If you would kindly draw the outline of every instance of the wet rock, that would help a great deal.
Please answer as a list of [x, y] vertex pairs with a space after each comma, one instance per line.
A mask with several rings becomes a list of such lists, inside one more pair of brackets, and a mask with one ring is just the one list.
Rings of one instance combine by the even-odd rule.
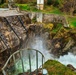
[[74, 40], [69, 40], [69, 41], [66, 45], [62, 51], [65, 52], [69, 49], [70, 49], [71, 45], [72, 47], [74, 43]]
[[60, 44], [60, 43], [59, 41], [56, 45], [55, 43], [55, 48], [58, 49], [61, 47]]
[[74, 46], [70, 49], [70, 52], [74, 54], [75, 56], [76, 54], [76, 45]]
[[70, 64], [68, 64], [67, 67], [71, 69], [71, 70], [76, 72], [76, 68], [75, 68]]

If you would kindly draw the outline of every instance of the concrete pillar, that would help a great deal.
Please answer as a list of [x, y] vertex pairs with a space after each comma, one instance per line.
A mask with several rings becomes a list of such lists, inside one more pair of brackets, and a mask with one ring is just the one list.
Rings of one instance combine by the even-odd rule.
[[37, 9], [43, 10], [44, 6], [44, 0], [37, 0]]

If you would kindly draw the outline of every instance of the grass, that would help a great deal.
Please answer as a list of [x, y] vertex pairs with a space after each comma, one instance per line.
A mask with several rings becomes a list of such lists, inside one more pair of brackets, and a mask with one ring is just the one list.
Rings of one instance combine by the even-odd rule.
[[6, 3], [2, 4], [0, 4], [0, 8], [5, 8], [9, 5]]
[[59, 62], [55, 60], [48, 60], [46, 63], [45, 61], [44, 68], [47, 69], [49, 75], [76, 75], [76, 73], [72, 71], [68, 68]]
[[58, 8], [54, 7], [53, 6], [53, 10], [50, 10], [49, 13], [54, 14], [59, 14], [59, 15], [63, 14]]
[[76, 17], [69, 17], [68, 20], [71, 27], [76, 27]]
[[44, 8], [46, 9], [42, 10], [38, 10], [36, 7], [36, 5], [33, 5], [33, 3], [29, 4], [15, 4], [20, 7], [21, 10], [31, 11], [36, 12], [41, 12], [49, 14], [51, 13], [52, 14], [62, 14], [62, 13], [58, 8], [51, 6], [47, 6], [46, 4]]
[[30, 6], [27, 4], [15, 4], [19, 7], [20, 7], [21, 10], [30, 10]]
[[53, 29], [52, 32], [57, 33], [60, 29], [62, 26], [62, 24], [58, 24], [57, 23], [56, 28]]
[[[28, 11], [39, 12], [41, 10], [36, 9], [36, 7], [31, 4], [16, 4], [21, 10]], [[32, 5], [32, 6], [31, 7], [31, 5]]]
[[[25, 4], [17, 4], [15, 5], [19, 6], [20, 9], [25, 11], [29, 11], [33, 12], [31, 11], [36, 12], [40, 12], [50, 14], [56, 14], [60, 15], [64, 15], [66, 14], [62, 12], [58, 9], [60, 8], [54, 7], [51, 5], [52, 6], [45, 5], [44, 10], [38, 10], [36, 7], [36, 3], [30, 3], [32, 2]], [[69, 22], [71, 28], [72, 27], [76, 27], [76, 17], [70, 17], [72, 18], [67, 18]], [[0, 6], [0, 7], [4, 7], [8, 5], [5, 3], [1, 5]], [[57, 31], [55, 30], [54, 30], [55, 32]], [[61, 1], [60, 0], [60, 2], [61, 2]]]

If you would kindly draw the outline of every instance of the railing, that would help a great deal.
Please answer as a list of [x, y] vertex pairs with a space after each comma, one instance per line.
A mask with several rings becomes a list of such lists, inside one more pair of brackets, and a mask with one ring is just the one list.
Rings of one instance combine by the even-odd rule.
[[[35, 49], [22, 49], [24, 50], [19, 50], [15, 52], [10, 56], [2, 69], [2, 71], [3, 75], [13, 75], [9, 73], [8, 72], [8, 68], [12, 67], [11, 66], [11, 64], [15, 65], [16, 62], [20, 60], [19, 59], [21, 60], [22, 70], [23, 75], [26, 75], [25, 72], [24, 68], [25, 69], [24, 67], [23, 56], [24, 51], [27, 51], [27, 55], [29, 60], [28, 64], [29, 62], [29, 75], [32, 75], [32, 64], [31, 63], [32, 59], [31, 55], [31, 51], [33, 51], [34, 54], [36, 58], [36, 75], [38, 75], [38, 67], [39, 69], [38, 65], [39, 67], [38, 63], [40, 60], [38, 60], [39, 56], [40, 53], [41, 57], [41, 63], [40, 65], [43, 67], [41, 67], [43, 70], [44, 57], [44, 55], [39, 51]], [[14, 65], [14, 70], [15, 70], [15, 66]], [[36, 53], [34, 53], [34, 52], [35, 52]], [[27, 60], [26, 59], [26, 61], [27, 61]], [[11, 72], [11, 71], [10, 70], [10, 72]]]

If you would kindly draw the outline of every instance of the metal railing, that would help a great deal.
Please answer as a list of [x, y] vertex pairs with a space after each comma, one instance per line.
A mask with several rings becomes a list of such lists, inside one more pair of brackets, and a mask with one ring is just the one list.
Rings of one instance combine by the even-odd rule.
[[[9, 61], [10, 63], [12, 59], [12, 61], [11, 65], [13, 62], [13, 66], [17, 61], [20, 61], [18, 60], [20, 57], [22, 67], [22, 71], [23, 75], [27, 75], [25, 73], [24, 67], [23, 56], [22, 55], [24, 54], [21, 54], [25, 51], [28, 51], [28, 54], [27, 54], [29, 61], [29, 75], [32, 75], [32, 67], [31, 69], [32, 65], [31, 62], [32, 60], [31, 55], [31, 51], [35, 52], [36, 60], [36, 75], [38, 75], [38, 70], [39, 66], [38, 68], [39, 65], [38, 64], [39, 60], [38, 59], [40, 53], [41, 57], [41, 65], [43, 70], [43, 66], [44, 60], [45, 59], [43, 54], [39, 51], [35, 49], [22, 49], [24, 50], [19, 50], [15, 52], [10, 56], [2, 69], [2, 71], [3, 75], [11, 75], [7, 73], [8, 65], [9, 67]], [[20, 54], [19, 55], [19, 56], [16, 55]], [[17, 56], [17, 57], [16, 58], [16, 56]], [[10, 65], [10, 67], [11, 67], [11, 66]]]

